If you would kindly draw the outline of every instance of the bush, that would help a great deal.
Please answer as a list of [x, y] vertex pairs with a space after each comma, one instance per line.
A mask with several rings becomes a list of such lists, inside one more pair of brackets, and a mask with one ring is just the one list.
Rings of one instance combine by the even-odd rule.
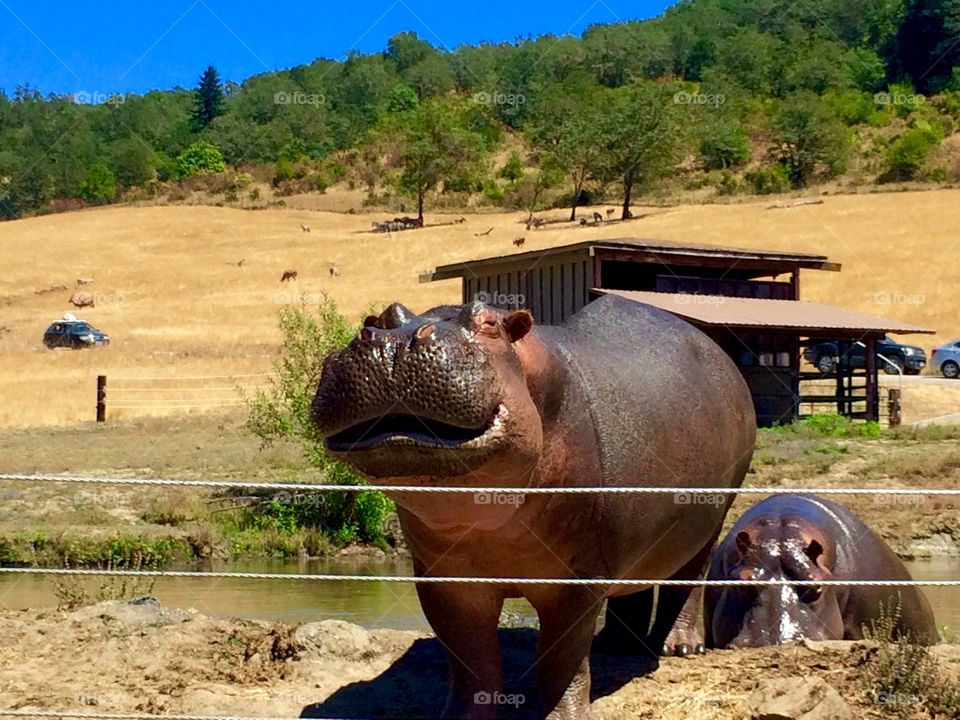
[[844, 172], [851, 147], [849, 131], [826, 104], [815, 94], [803, 92], [786, 99], [774, 117], [775, 143], [770, 153], [786, 167], [790, 181], [796, 187], [804, 187], [818, 176], [832, 177]]
[[[310, 408], [326, 354], [347, 345], [356, 332], [339, 313], [333, 301], [324, 295], [315, 314], [300, 306], [286, 307], [279, 312], [279, 323], [283, 338], [280, 359], [274, 365], [274, 374], [267, 389], [260, 391], [248, 402], [250, 413], [246, 426], [266, 444], [281, 440], [292, 441], [301, 445], [309, 461], [323, 473], [327, 483], [350, 485], [363, 484], [364, 480], [355, 470], [327, 455], [322, 438], [311, 420]], [[384, 521], [394, 508], [392, 502], [381, 494], [372, 492], [324, 493], [316, 503], [268, 504], [266, 520], [278, 531], [305, 526], [322, 529], [340, 542], [351, 542], [355, 539], [382, 543], [384, 539]]]
[[700, 139], [699, 150], [705, 169], [709, 170], [726, 169], [742, 165], [749, 161], [751, 154], [747, 134], [739, 124], [732, 122], [725, 122], [716, 124], [706, 129]]
[[769, 167], [762, 168], [746, 173], [745, 178], [754, 193], [761, 195], [784, 193], [790, 190], [792, 186], [789, 174], [785, 166], [780, 163]]
[[497, 173], [499, 177], [512, 181], [519, 180], [523, 175], [523, 160], [516, 151], [512, 151], [504, 167]]
[[848, 126], [861, 124], [884, 125], [887, 121], [888, 117], [877, 104], [875, 96], [858, 90], [843, 90], [825, 94], [824, 99], [838, 118]]
[[913, 178], [924, 164], [937, 143], [936, 134], [928, 127], [919, 126], [906, 129], [893, 143], [888, 150], [888, 171], [882, 179], [887, 180], [904, 180]]
[[98, 163], [90, 167], [79, 189], [80, 196], [85, 200], [92, 203], [101, 203], [113, 199], [116, 195], [116, 179], [112, 170], [104, 164]]
[[177, 178], [182, 179], [204, 174], [222, 173], [226, 171], [226, 165], [222, 154], [218, 146], [203, 140], [194, 143], [181, 152], [177, 158], [176, 165]]
[[498, 204], [503, 202], [505, 195], [504, 191], [494, 180], [488, 180], [483, 182], [483, 193], [486, 198], [493, 203]]

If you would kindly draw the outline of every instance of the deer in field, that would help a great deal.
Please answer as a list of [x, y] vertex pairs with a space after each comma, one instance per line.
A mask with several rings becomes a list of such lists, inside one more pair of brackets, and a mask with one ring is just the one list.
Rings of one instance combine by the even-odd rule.
[[595, 223], [602, 223], [603, 219], [603, 216], [598, 212], [594, 212], [593, 215], [593, 219]]
[[331, 277], [336, 277], [340, 275], [340, 273], [339, 269], [334, 266], [330, 266], [329, 271]]
[[308, 233], [312, 231], [311, 230], [310, 226], [304, 223], [301, 223], [300, 227], [301, 227], [302, 232]]
[[522, 237], [518, 237], [513, 241], [513, 245], [517, 247], [522, 247], [525, 243], [525, 237], [521, 236]]
[[607, 208], [605, 212], [608, 220], [612, 218], [615, 213], [616, 212], [614, 208]]
[[298, 276], [298, 271], [295, 269], [286, 269], [282, 274], [280, 282], [286, 282], [290, 280], [296, 280]]

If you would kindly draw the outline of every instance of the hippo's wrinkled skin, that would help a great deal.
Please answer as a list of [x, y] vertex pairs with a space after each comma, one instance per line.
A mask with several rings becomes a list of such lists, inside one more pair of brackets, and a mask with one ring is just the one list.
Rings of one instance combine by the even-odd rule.
[[[845, 506], [811, 495], [770, 497], [749, 508], [716, 549], [707, 578], [712, 579], [790, 579], [794, 580], [857, 579], [911, 579], [908, 571], [886, 543]], [[930, 605], [919, 588], [808, 586], [804, 587], [766, 587], [706, 588], [704, 607], [707, 644], [711, 647], [767, 646], [804, 638], [819, 640], [862, 639], [862, 628], [881, 618], [881, 612], [891, 616], [899, 605], [897, 632], [923, 644], [936, 643], [938, 635]]]
[[[480, 304], [438, 307], [417, 316], [398, 304], [369, 319], [350, 346], [327, 357], [312, 411], [330, 452], [385, 484], [517, 488], [517, 494], [496, 495], [392, 493], [418, 576], [693, 578], [702, 574], [726, 512], [729, 496], [677, 498], [671, 495], [522, 495], [523, 488], [581, 486], [739, 486], [749, 464], [756, 432], [751, 397], [739, 372], [718, 346], [690, 325], [665, 312], [608, 295], [589, 304], [565, 326], [535, 328], [527, 311], [504, 313]], [[612, 598], [606, 623], [614, 636], [630, 638], [635, 646], [660, 650], [690, 591], [673, 587], [661, 593], [654, 629], [646, 633], [649, 616], [622, 616], [621, 612], [650, 609], [651, 588], [503, 584], [417, 584], [422, 608], [449, 656], [451, 680], [445, 718], [496, 718], [497, 706], [475, 702], [475, 695], [501, 690], [501, 664], [496, 631], [504, 598], [525, 596], [537, 611], [541, 626], [536, 666], [539, 700], [527, 710], [536, 717], [589, 719], [589, 652], [604, 599]]]

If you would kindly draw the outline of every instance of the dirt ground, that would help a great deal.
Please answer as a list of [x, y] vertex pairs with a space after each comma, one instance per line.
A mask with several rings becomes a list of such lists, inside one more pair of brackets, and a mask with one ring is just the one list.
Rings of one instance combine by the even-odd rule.
[[[432, 637], [411, 632], [382, 629], [370, 631], [334, 620], [295, 626], [240, 620], [215, 620], [193, 611], [169, 610], [152, 601], [137, 605], [115, 601], [70, 611], [6, 611], [0, 615], [0, 705], [11, 708], [298, 717], [437, 718], [445, 693], [445, 663], [440, 646]], [[666, 720], [749, 718], [752, 694], [764, 679], [821, 677], [840, 693], [858, 718], [883, 717], [863, 683], [863, 665], [874, 651], [869, 643], [806, 643], [754, 650], [713, 651], [702, 657], [663, 659], [658, 670], [640, 659], [593, 656], [594, 709], [598, 719], [659, 718]], [[505, 692], [532, 704], [535, 690], [529, 685], [535, 631], [527, 629], [501, 630], [505, 667]], [[938, 646], [933, 652], [945, 677], [956, 677], [960, 669], [960, 646]]]

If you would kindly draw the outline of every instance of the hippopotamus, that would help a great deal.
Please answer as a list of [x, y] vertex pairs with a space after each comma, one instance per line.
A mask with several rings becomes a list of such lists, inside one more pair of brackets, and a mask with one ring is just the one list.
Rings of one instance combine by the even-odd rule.
[[[438, 306], [418, 315], [397, 303], [370, 317], [348, 346], [325, 357], [311, 415], [329, 453], [384, 485], [506, 488], [500, 494], [391, 492], [417, 575], [504, 578], [496, 583], [416, 583], [423, 612], [449, 657], [450, 683], [444, 718], [496, 718], [502, 676], [497, 631], [503, 600], [524, 596], [538, 613], [540, 626], [535, 671], [538, 701], [525, 711], [537, 718], [590, 718], [589, 653], [604, 601], [608, 599], [607, 626], [614, 636], [632, 633], [635, 645], [660, 650], [680, 616], [680, 639], [691, 643], [690, 618], [696, 618], [689, 586], [661, 590], [655, 620], [651, 623], [652, 587], [603, 583], [576, 585], [515, 583], [510, 578], [689, 579], [701, 578], [732, 497], [724, 493], [703, 497], [682, 493], [683, 487], [739, 488], [750, 462], [756, 431], [753, 402], [741, 374], [721, 348], [693, 326], [664, 311], [607, 295], [590, 303], [561, 326], [536, 326], [528, 310], [502, 311], [481, 303]], [[524, 494], [527, 488], [618, 487], [675, 486], [679, 494]]]
[[[760, 580], [773, 579], [804, 580], [910, 580], [907, 569], [886, 543], [849, 508], [813, 495], [772, 496], [750, 507], [718, 545], [710, 564], [708, 579]], [[898, 618], [893, 632], [920, 644], [936, 644], [938, 635], [931, 607], [918, 587], [818, 586], [769, 586], [707, 587], [704, 602], [706, 640], [709, 647], [752, 647], [779, 644], [803, 638], [817, 640], [862, 639], [864, 629], [883, 616]]]

